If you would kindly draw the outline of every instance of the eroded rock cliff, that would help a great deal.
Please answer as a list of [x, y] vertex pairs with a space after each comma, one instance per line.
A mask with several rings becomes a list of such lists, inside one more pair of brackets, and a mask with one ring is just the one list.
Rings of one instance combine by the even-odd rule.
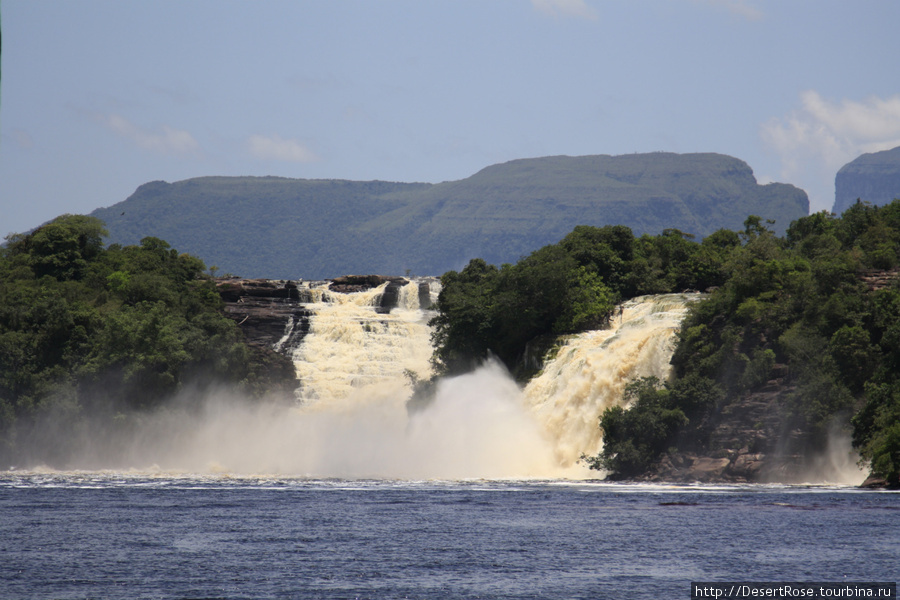
[[879, 206], [889, 203], [900, 196], [900, 147], [886, 151], [864, 154], [842, 167], [835, 176], [835, 201], [832, 212], [840, 215], [858, 199]]

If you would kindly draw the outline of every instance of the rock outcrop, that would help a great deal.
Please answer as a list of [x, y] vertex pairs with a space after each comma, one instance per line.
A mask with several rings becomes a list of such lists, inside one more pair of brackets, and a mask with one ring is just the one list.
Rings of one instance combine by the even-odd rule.
[[226, 314], [238, 323], [248, 343], [254, 346], [279, 351], [296, 346], [309, 330], [310, 311], [304, 306], [297, 284], [291, 281], [279, 280], [227, 278], [217, 280], [217, 289], [225, 304]]
[[784, 367], [776, 364], [775, 373], [776, 377], [760, 389], [722, 407], [720, 412], [709, 419], [712, 429], [705, 452], [672, 452], [663, 457], [646, 479], [655, 481], [736, 483], [801, 480], [808, 467], [801, 449], [806, 441], [800, 431], [784, 430], [784, 415], [782, 409], [794, 388], [785, 384], [782, 378]]
[[887, 288], [897, 284], [900, 279], [900, 268], [885, 270], [870, 270], [865, 272], [860, 275], [860, 279], [865, 283], [869, 291], [875, 291]]
[[[225, 313], [239, 324], [249, 344], [284, 353], [300, 344], [304, 336], [309, 332], [311, 312], [305, 305], [313, 301], [310, 290], [291, 280], [245, 279], [231, 277], [217, 279], [217, 289], [225, 304]], [[347, 275], [328, 280], [327, 289], [332, 292], [347, 294], [365, 291], [387, 283], [376, 311], [382, 313], [388, 313], [399, 304], [402, 288], [409, 284], [411, 280], [397, 276], [365, 275]], [[429, 308], [431, 304], [430, 285], [427, 280], [418, 283], [418, 299], [420, 308]]]
[[[388, 313], [399, 305], [401, 294], [401, 289], [410, 283], [409, 279], [397, 276], [364, 275], [349, 275], [332, 279], [329, 285], [329, 290], [342, 293], [353, 293], [367, 290], [387, 283], [380, 300], [377, 312]], [[427, 280], [418, 282], [418, 294], [419, 308], [428, 309], [431, 305], [430, 284]]]
[[353, 293], [363, 291], [377, 287], [387, 282], [398, 284], [407, 284], [409, 281], [402, 277], [374, 275], [348, 275], [334, 278], [330, 280], [329, 290], [341, 293]]
[[832, 212], [840, 214], [855, 203], [858, 199], [877, 206], [884, 205], [900, 197], [900, 147], [886, 151], [864, 154], [842, 167], [835, 176], [835, 201]]

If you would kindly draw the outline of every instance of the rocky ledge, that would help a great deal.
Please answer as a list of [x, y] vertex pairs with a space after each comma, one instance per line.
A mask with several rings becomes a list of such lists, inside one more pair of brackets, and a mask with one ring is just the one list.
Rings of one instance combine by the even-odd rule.
[[[267, 348], [283, 353], [297, 346], [309, 331], [312, 312], [306, 305], [312, 301], [309, 288], [302, 288], [296, 281], [285, 280], [221, 278], [216, 280], [217, 290], [225, 303], [225, 313], [239, 324], [248, 343], [255, 346]], [[331, 292], [347, 294], [365, 291], [386, 284], [376, 311], [382, 313], [388, 313], [399, 304], [402, 288], [410, 283], [409, 279], [402, 277], [374, 275], [349, 275], [327, 280], [327, 289]], [[418, 283], [418, 299], [420, 308], [429, 308], [431, 303], [430, 286], [426, 280]]]
[[[342, 293], [354, 293], [368, 290], [387, 283], [381, 298], [377, 312], [386, 313], [399, 305], [401, 289], [410, 283], [409, 279], [397, 276], [365, 275], [348, 275], [331, 279], [328, 287], [330, 291]], [[423, 309], [429, 308], [431, 304], [430, 287], [428, 281], [421, 281], [418, 285], [418, 293], [419, 307]]]
[[[774, 378], [752, 393], [746, 394], [723, 406], [708, 421], [709, 438], [702, 448], [694, 446], [694, 450], [672, 450], [663, 456], [640, 480], [647, 481], [683, 483], [766, 483], [770, 482], [801, 483], [829, 475], [822, 452], [814, 452], [812, 448], [825, 446], [821, 440], [812, 440], [808, 432], [784, 427], [789, 420], [786, 411], [794, 387], [785, 383], [786, 365], [775, 365], [773, 369]], [[847, 464], [853, 464], [848, 451], [847, 456], [839, 457]], [[681, 444], [682, 448], [690, 448], [692, 444]]]
[[900, 280], [900, 269], [895, 268], [887, 270], [869, 270], [862, 273], [860, 277], [870, 291], [876, 291], [897, 285], [898, 280]]
[[368, 290], [379, 286], [387, 282], [402, 285], [408, 284], [408, 280], [402, 277], [392, 276], [370, 275], [348, 275], [331, 279], [328, 286], [329, 290], [341, 293], [354, 293]]
[[310, 312], [302, 302], [298, 287], [295, 282], [284, 280], [250, 279], [229, 278], [216, 280], [217, 289], [225, 304], [225, 314], [237, 322], [249, 344], [278, 351], [294, 347], [308, 333]]

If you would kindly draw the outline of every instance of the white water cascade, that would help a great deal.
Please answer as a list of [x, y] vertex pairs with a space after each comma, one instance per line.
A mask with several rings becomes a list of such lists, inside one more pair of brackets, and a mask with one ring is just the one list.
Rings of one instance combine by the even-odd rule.
[[[339, 478], [442, 479], [501, 478], [592, 478], [599, 475], [577, 461], [582, 453], [593, 454], [601, 448], [598, 418], [605, 408], [621, 402], [622, 391], [628, 380], [648, 375], [666, 378], [675, 332], [692, 296], [673, 295], [638, 298], [622, 305], [608, 329], [570, 336], [526, 388], [519, 387], [497, 361], [490, 361], [473, 373], [438, 381], [430, 404], [411, 413], [406, 405], [412, 394], [411, 379], [431, 377], [430, 311], [421, 309], [417, 284], [406, 285], [396, 293], [397, 305], [389, 310], [380, 306], [381, 288], [347, 294], [332, 292], [323, 285], [305, 286], [299, 294], [308, 316], [309, 331], [291, 352], [302, 384], [295, 405], [249, 402], [224, 390], [182, 406], [177, 402], [143, 418], [139, 427], [129, 433], [126, 445], [99, 463], [89, 443], [83, 464], [133, 466], [166, 473], [177, 472]], [[293, 320], [279, 343], [300, 339], [292, 336]]]
[[595, 455], [603, 447], [598, 418], [606, 408], [621, 404], [625, 385], [639, 378], [653, 376], [665, 381], [670, 373], [670, 361], [674, 348], [675, 333], [686, 313], [690, 300], [699, 298], [699, 294], [669, 294], [635, 298], [620, 305], [608, 329], [584, 332], [569, 338], [538, 376], [531, 380], [525, 389], [526, 404], [539, 421], [553, 443], [555, 461], [562, 467], [572, 467], [582, 454]]
[[351, 448], [354, 474], [393, 473], [399, 476], [512, 476], [583, 477], [591, 474], [577, 461], [582, 454], [596, 454], [602, 445], [598, 418], [605, 408], [621, 403], [625, 384], [644, 375], [667, 378], [675, 333], [693, 295], [675, 294], [637, 298], [620, 306], [608, 328], [568, 337], [540, 374], [522, 391], [499, 365], [491, 362], [474, 374], [440, 382], [434, 403], [409, 417], [404, 407], [412, 392], [410, 377], [422, 379], [431, 376], [429, 312], [419, 309], [417, 283], [403, 287], [398, 306], [385, 315], [376, 310], [384, 287], [347, 295], [318, 290], [312, 295], [310, 332], [292, 354], [300, 381], [298, 416], [340, 426], [330, 433], [302, 427], [303, 434], [315, 447], [327, 446], [332, 458], [340, 453], [337, 447]]
[[310, 320], [310, 331], [293, 353], [293, 359], [301, 387], [296, 394], [302, 405], [312, 405], [320, 402], [341, 402], [353, 396], [380, 394], [380, 390], [408, 396], [411, 391], [411, 378], [426, 379], [431, 375], [430, 329], [427, 323], [433, 312], [420, 310], [418, 283], [413, 281], [400, 288], [398, 306], [386, 313], [376, 311], [387, 284], [362, 292], [347, 294], [329, 292], [322, 288], [311, 288], [311, 303], [307, 305], [313, 316]]

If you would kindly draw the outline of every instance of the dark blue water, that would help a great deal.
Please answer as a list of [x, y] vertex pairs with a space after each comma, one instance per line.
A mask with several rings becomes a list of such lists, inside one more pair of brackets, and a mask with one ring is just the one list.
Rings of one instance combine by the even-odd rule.
[[597, 599], [690, 598], [690, 581], [733, 580], [786, 581], [897, 581], [900, 577], [900, 494], [806, 487], [675, 488], [552, 482], [422, 482], [175, 478], [114, 475], [21, 475], [0, 473], [0, 598], [250, 598], [495, 599], [504, 598]]

